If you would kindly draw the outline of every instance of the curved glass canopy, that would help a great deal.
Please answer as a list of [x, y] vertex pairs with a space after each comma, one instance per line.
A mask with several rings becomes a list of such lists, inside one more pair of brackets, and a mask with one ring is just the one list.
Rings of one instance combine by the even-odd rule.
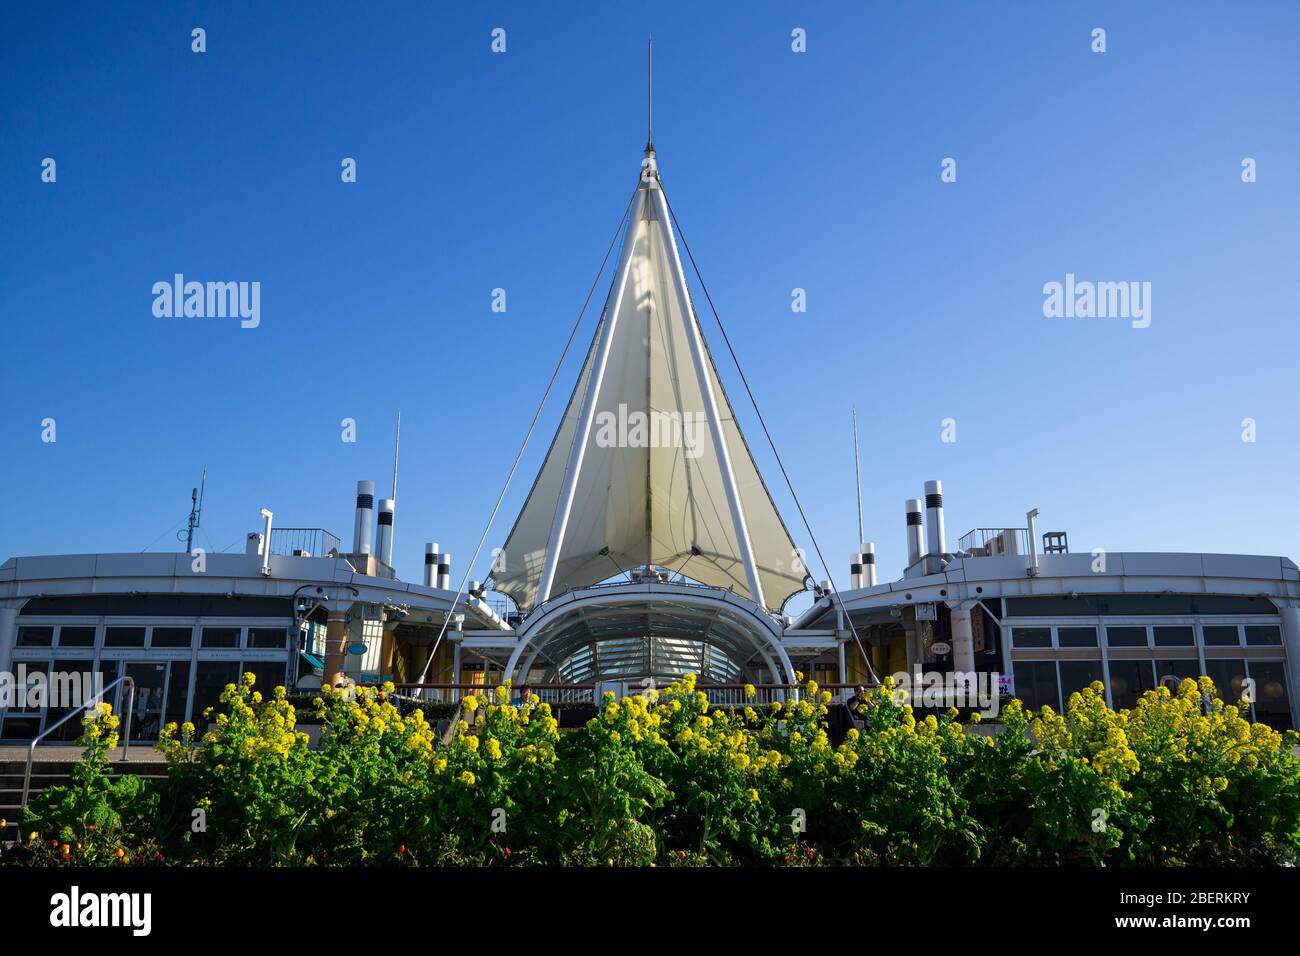
[[538, 654], [534, 666], [547, 668], [546, 682], [585, 683], [608, 679], [629, 680], [649, 678], [668, 683], [690, 672], [711, 683], [739, 683], [748, 670], [768, 671], [768, 661], [763, 652], [766, 639], [759, 626], [740, 611], [726, 606], [710, 607], [669, 600], [630, 600], [626, 603], [576, 606], [545, 624], [529, 643]]

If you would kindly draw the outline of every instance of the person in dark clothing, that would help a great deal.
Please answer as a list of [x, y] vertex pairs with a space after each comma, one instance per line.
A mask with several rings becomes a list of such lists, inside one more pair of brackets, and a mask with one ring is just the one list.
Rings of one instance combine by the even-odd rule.
[[865, 686], [859, 685], [856, 689], [854, 694], [847, 702], [847, 706], [850, 714], [853, 719], [863, 719], [859, 714], [859, 708], [867, 705], [867, 694]]

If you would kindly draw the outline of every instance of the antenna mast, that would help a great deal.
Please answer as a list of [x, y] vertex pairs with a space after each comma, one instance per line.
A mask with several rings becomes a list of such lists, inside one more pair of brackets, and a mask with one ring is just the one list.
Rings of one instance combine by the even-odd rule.
[[653, 38], [651, 34], [648, 40], [648, 74], [647, 97], [647, 141], [646, 152], [653, 152], [652, 117], [653, 102], [652, 97], [653, 71]]
[[[192, 489], [192, 506], [187, 525], [187, 530], [183, 532], [186, 542], [186, 553], [193, 555], [193, 540], [194, 532], [200, 525], [203, 498], [206, 482], [206, 467], [203, 471], [200, 488]], [[178, 539], [182, 533], [178, 531]]]
[[860, 464], [856, 408], [854, 407], [852, 412], [853, 418], [853, 430], [855, 465], [855, 480], [857, 504], [858, 532], [859, 547], [863, 539], [862, 502], [861, 495]]
[[393, 475], [392, 486], [392, 498], [396, 502], [396, 494], [398, 471], [398, 459], [400, 447], [400, 409], [397, 409]]

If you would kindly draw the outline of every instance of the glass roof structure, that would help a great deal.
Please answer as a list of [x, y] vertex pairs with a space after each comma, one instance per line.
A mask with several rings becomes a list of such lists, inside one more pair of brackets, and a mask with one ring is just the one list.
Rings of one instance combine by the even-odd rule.
[[545, 624], [529, 643], [539, 654], [534, 666], [547, 667], [547, 682], [586, 683], [607, 679], [629, 680], [648, 677], [670, 681], [690, 672], [714, 683], [739, 683], [747, 667], [767, 670], [767, 661], [761, 652], [765, 639], [741, 609], [724, 606], [708, 607], [672, 600], [666, 596], [655, 600], [639, 600], [601, 605], [576, 605]]

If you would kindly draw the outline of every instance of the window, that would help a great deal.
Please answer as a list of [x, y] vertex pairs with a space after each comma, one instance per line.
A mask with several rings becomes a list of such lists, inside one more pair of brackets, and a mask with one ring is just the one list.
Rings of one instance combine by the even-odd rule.
[[1239, 646], [1241, 642], [1238, 626], [1233, 625], [1205, 625], [1202, 629], [1205, 646]]
[[1050, 628], [1012, 628], [1012, 642], [1014, 647], [1029, 648], [1048, 648], [1052, 646]]
[[205, 648], [237, 648], [240, 644], [240, 628], [218, 628], [204, 627], [202, 633], [201, 646]]
[[1093, 627], [1059, 627], [1058, 632], [1058, 646], [1063, 647], [1098, 647], [1097, 630]]
[[[79, 704], [89, 699], [95, 690], [92, 660], [58, 660], [53, 662], [52, 684], [60, 684], [70, 692], [66, 700], [73, 702], [73, 707], [56, 707], [52, 705], [46, 719], [45, 727], [48, 731]], [[72, 718], [44, 739], [51, 741], [74, 742], [82, 736], [84, 729], [80, 719]], [[63, 628], [60, 633], [60, 644], [68, 628]], [[75, 687], [80, 694], [70, 693]], [[92, 635], [95, 628], [90, 628]]]
[[248, 647], [252, 648], [273, 649], [284, 649], [287, 645], [287, 631], [283, 628], [249, 628]]
[[64, 626], [59, 629], [58, 642], [59, 647], [94, 647], [96, 628], [92, 626]]
[[1247, 645], [1281, 645], [1282, 641], [1279, 626], [1269, 626], [1247, 625], [1245, 629], [1245, 641]]
[[[1155, 662], [1157, 680], [1162, 684], [1174, 683], [1181, 684], [1182, 680], [1190, 678], [1194, 680], [1201, 676], [1201, 670], [1199, 662], [1194, 659], [1172, 660], [1159, 660]], [[1170, 691], [1175, 689], [1172, 685]]]
[[23, 626], [18, 629], [17, 647], [50, 647], [53, 642], [53, 627], [45, 626]]
[[1256, 719], [1278, 730], [1292, 729], [1291, 713], [1283, 662], [1277, 661], [1258, 661], [1252, 660], [1249, 665], [1250, 677], [1255, 681], [1255, 707]]
[[1207, 659], [1205, 663], [1206, 672], [1213, 682], [1219, 697], [1227, 703], [1235, 703], [1240, 699], [1246, 674], [1245, 661], [1238, 659]]
[[170, 665], [169, 685], [167, 691], [166, 711], [164, 722], [182, 724], [186, 719], [186, 712], [188, 701], [190, 666], [190, 661], [173, 661]]
[[1110, 678], [1110, 685], [1113, 707], [1117, 709], [1128, 709], [1134, 707], [1143, 693], [1154, 688], [1155, 684], [1152, 662], [1147, 660], [1133, 661], [1110, 660], [1109, 664]]
[[1067, 706], [1071, 694], [1081, 690], [1095, 681], [1104, 681], [1101, 661], [1060, 661], [1059, 665], [1062, 701]]
[[207, 708], [219, 705], [219, 698], [226, 685], [238, 682], [239, 668], [239, 661], [200, 661], [197, 666], [191, 714], [193, 720], [200, 735], [205, 732], [208, 723], [215, 718], [215, 714], [210, 717], [203, 717], [203, 711]]
[[145, 643], [145, 627], [106, 627], [105, 632], [104, 648], [119, 647], [136, 647], [143, 648]]
[[1056, 710], [1060, 710], [1060, 700], [1055, 661], [1017, 661], [1012, 664], [1015, 683], [1015, 696], [1020, 699], [1027, 709], [1038, 709], [1045, 705], [1049, 706]]
[[193, 638], [193, 629], [189, 627], [153, 627], [151, 644], [152, 648], [190, 648]]
[[1154, 642], [1156, 646], [1162, 646], [1191, 647], [1195, 646], [1194, 631], [1191, 626], [1155, 626], [1153, 630], [1154, 634]]
[[286, 664], [282, 661], [244, 662], [244, 673], [252, 672], [256, 678], [254, 689], [261, 692], [265, 699], [270, 699], [275, 687], [284, 685]]
[[46, 700], [42, 702], [38, 694], [34, 700], [29, 700], [27, 695], [37, 673], [49, 677], [49, 661], [26, 661], [21, 665], [25, 667], [26, 680], [23, 684], [14, 683], [13, 692], [17, 698], [9, 709], [0, 728], [0, 739], [9, 740], [29, 740], [41, 733], [41, 723], [44, 709], [48, 704], [48, 682], [44, 682], [47, 689]]
[[1106, 636], [1108, 645], [1112, 647], [1148, 647], [1146, 628], [1141, 626], [1127, 626], [1125, 627], [1106, 627]]

